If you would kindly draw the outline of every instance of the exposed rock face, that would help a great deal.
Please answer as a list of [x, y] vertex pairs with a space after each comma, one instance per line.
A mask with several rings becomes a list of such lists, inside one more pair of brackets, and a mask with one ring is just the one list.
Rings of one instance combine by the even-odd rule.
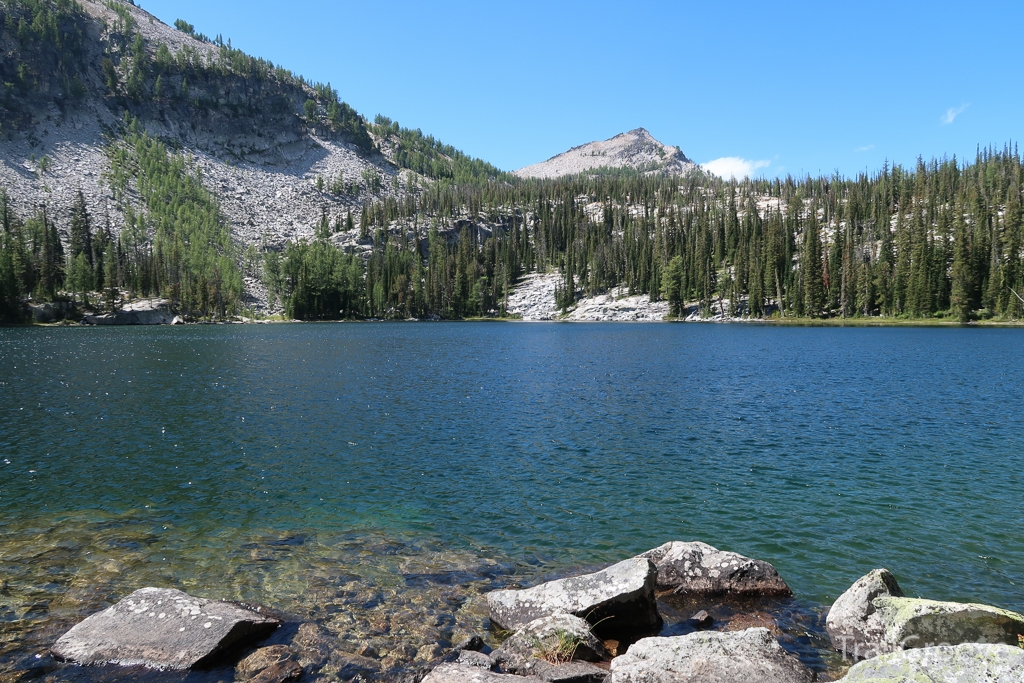
[[782, 597], [792, 596], [792, 592], [773, 566], [767, 562], [753, 559], [732, 552], [722, 551], [702, 542], [676, 542], [665, 544], [640, 555], [653, 561], [658, 570], [657, 588], [664, 590], [670, 589], [683, 595], [737, 597], [743, 598], [771, 596]]
[[493, 659], [507, 669], [520, 674], [532, 660], [540, 659], [599, 661], [606, 655], [602, 644], [591, 631], [591, 625], [582, 618], [566, 614], [558, 614], [535, 620], [523, 626], [504, 642], [500, 648], [493, 653]]
[[885, 637], [885, 628], [880, 619], [873, 602], [877, 597], [902, 597], [903, 593], [895, 578], [889, 570], [883, 568], [874, 570], [859, 579], [837, 599], [829, 611], [826, 620], [826, 628], [835, 649], [857, 658], [869, 658], [877, 655]]
[[641, 630], [659, 628], [662, 622], [657, 610], [654, 592], [657, 575], [657, 568], [647, 558], [632, 558], [596, 573], [549, 582], [532, 588], [519, 590], [499, 590], [486, 594], [492, 626], [508, 630], [517, 629], [537, 619], [561, 613], [574, 615], [587, 620], [601, 633], [618, 632], [630, 629]]
[[814, 680], [814, 674], [797, 659], [784, 651], [767, 629], [754, 628], [736, 632], [701, 632], [683, 636], [646, 638], [639, 641], [629, 648], [628, 652], [612, 661], [609, 683], [733, 683], [747, 681], [761, 683], [808, 683]]
[[126, 304], [118, 312], [86, 316], [82, 319], [86, 324], [97, 325], [156, 325], [175, 324], [176, 320], [181, 321], [173, 311], [169, 300], [159, 299], [147, 299]]
[[626, 168], [640, 171], [684, 174], [696, 168], [695, 164], [691, 161], [676, 147], [664, 145], [642, 127], [603, 141], [597, 141], [575, 147], [544, 162], [522, 168], [514, 173], [520, 177], [551, 178], [568, 175], [572, 175], [603, 168]]
[[228, 649], [249, 642], [258, 642], [278, 627], [279, 622], [255, 612], [226, 603], [196, 598], [174, 589], [145, 588], [138, 590], [108, 609], [89, 617], [75, 626], [58, 640], [52, 651], [56, 658], [86, 665], [108, 664], [139, 665], [160, 669], [189, 669], [209, 662]]
[[511, 674], [503, 674], [490, 671], [482, 667], [449, 663], [437, 666], [423, 679], [421, 683], [541, 683], [542, 679], [532, 676], [518, 676]]
[[986, 605], [937, 601], [904, 597], [892, 574], [881, 568], [861, 578], [837, 600], [827, 617], [826, 627], [835, 648], [857, 658], [868, 658], [901, 650], [973, 643], [1017, 645], [1019, 635], [1024, 635], [1024, 615]]
[[939, 646], [886, 654], [857, 664], [851, 669], [841, 683], [915, 683], [919, 682], [936, 683], [1019, 683], [1024, 680], [1024, 649], [1007, 645], [962, 644], [955, 646]]

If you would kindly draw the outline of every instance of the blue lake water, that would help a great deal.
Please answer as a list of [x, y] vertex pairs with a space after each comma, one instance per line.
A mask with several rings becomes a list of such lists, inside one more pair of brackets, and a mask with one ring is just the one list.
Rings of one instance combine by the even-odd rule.
[[698, 540], [773, 562], [808, 610], [822, 609], [863, 573], [881, 565], [893, 570], [908, 595], [984, 602], [1024, 612], [1024, 329], [814, 328], [686, 324], [381, 324], [376, 323], [99, 329], [0, 328], [0, 568], [6, 587], [0, 594], [0, 666], [51, 642], [62, 627], [139, 586], [160, 583], [215, 597], [250, 600], [337, 623], [341, 609], [317, 617], [319, 587], [371, 581], [396, 599], [443, 574], [445, 585], [476, 581], [477, 590], [619, 560], [670, 540]]

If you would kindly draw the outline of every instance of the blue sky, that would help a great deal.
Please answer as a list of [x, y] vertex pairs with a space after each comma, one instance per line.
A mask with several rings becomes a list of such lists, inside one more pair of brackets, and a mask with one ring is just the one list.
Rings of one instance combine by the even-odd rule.
[[758, 175], [875, 171], [887, 160], [912, 165], [918, 156], [973, 158], [977, 145], [997, 145], [1024, 137], [1024, 91], [1020, 69], [1024, 2], [783, 2], [536, 2], [532, 0], [480, 2], [360, 2], [233, 0], [140, 0], [142, 7], [168, 23], [183, 17], [203, 33], [231, 38], [234, 46], [337, 88], [341, 97], [370, 119], [379, 112], [508, 170], [544, 160], [573, 146], [643, 126], [664, 143], [677, 145], [698, 164], [718, 160], [719, 172], [752, 170]]

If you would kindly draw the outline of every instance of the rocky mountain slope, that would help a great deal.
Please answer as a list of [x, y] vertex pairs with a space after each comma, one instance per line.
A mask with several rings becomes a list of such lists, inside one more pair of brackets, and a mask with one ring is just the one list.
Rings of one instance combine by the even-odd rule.
[[631, 169], [642, 172], [685, 174], [698, 167], [676, 147], [665, 145], [657, 140], [644, 128], [639, 128], [603, 141], [597, 141], [575, 147], [544, 162], [520, 169], [514, 174], [522, 178], [551, 178], [577, 174], [598, 169]]
[[220, 201], [222, 210], [237, 243], [279, 246], [289, 239], [310, 234], [325, 214], [333, 224], [358, 211], [364, 201], [400, 191], [409, 177], [384, 156], [366, 121], [337, 98], [329, 86], [315, 86], [281, 68], [195, 34], [185, 23], [185, 31], [167, 26], [141, 8], [121, 0], [80, 0], [81, 11], [51, 11], [40, 24], [52, 23], [52, 32], [19, 34], [4, 27], [17, 26], [33, 3], [0, 2], [0, 75], [8, 85], [0, 102], [0, 181], [19, 213], [27, 214], [44, 205], [64, 237], [74, 194], [81, 188], [97, 225], [108, 220], [115, 235], [123, 224], [123, 209], [138, 202], [130, 193], [118, 203], [109, 185], [109, 145], [119, 137], [126, 117], [135, 118], [146, 131], [185, 155]]

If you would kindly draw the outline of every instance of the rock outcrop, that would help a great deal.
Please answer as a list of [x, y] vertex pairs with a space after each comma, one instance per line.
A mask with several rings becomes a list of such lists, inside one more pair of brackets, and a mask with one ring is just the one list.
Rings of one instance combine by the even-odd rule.
[[493, 659], [505, 669], [518, 673], [528, 668], [531, 660], [546, 659], [555, 663], [575, 660], [600, 661], [606, 654], [602, 644], [591, 631], [591, 625], [584, 619], [567, 614], [558, 614], [531, 621], [519, 629], [503, 643], [501, 647], [493, 653]]
[[790, 597], [792, 593], [789, 587], [770, 563], [746, 557], [732, 552], [722, 551], [702, 542], [670, 542], [642, 554], [638, 557], [650, 559], [658, 569], [657, 589], [670, 590], [682, 595], [742, 598], [763, 597]]
[[1015, 646], [982, 644], [962, 644], [954, 646], [940, 646], [890, 653], [854, 665], [840, 683], [915, 683], [919, 682], [936, 683], [1019, 683], [1024, 680], [1024, 649]]
[[657, 568], [647, 558], [631, 558], [596, 573], [548, 582], [532, 588], [517, 590], [497, 590], [486, 595], [492, 625], [498, 629], [515, 630], [537, 619], [558, 614], [570, 614], [586, 620], [600, 633], [612, 633], [630, 630], [642, 631], [660, 628], [662, 621], [657, 610], [654, 591], [657, 577]]
[[126, 304], [117, 312], [85, 316], [82, 321], [91, 325], [161, 325], [174, 324], [181, 321], [171, 308], [171, 302], [164, 299], [145, 299]]
[[701, 632], [682, 636], [645, 638], [632, 645], [626, 654], [612, 660], [608, 683], [734, 683], [746, 681], [761, 683], [808, 683], [814, 680], [814, 674], [795, 657], [785, 652], [768, 630], [763, 628], [753, 628], [736, 632]]
[[259, 641], [275, 630], [280, 622], [255, 612], [226, 603], [197, 598], [173, 589], [145, 588], [136, 591], [113, 606], [82, 621], [61, 637], [51, 650], [57, 659], [85, 665], [111, 664], [144, 666], [159, 669], [188, 669], [203, 666], [232, 648]]
[[1016, 645], [1020, 636], [1024, 635], [1024, 615], [987, 605], [938, 601], [905, 597], [891, 573], [884, 569], [878, 569], [861, 578], [835, 602], [826, 619], [826, 629], [836, 649], [856, 658], [868, 658], [896, 651], [945, 645], [976, 644], [999, 644]]

